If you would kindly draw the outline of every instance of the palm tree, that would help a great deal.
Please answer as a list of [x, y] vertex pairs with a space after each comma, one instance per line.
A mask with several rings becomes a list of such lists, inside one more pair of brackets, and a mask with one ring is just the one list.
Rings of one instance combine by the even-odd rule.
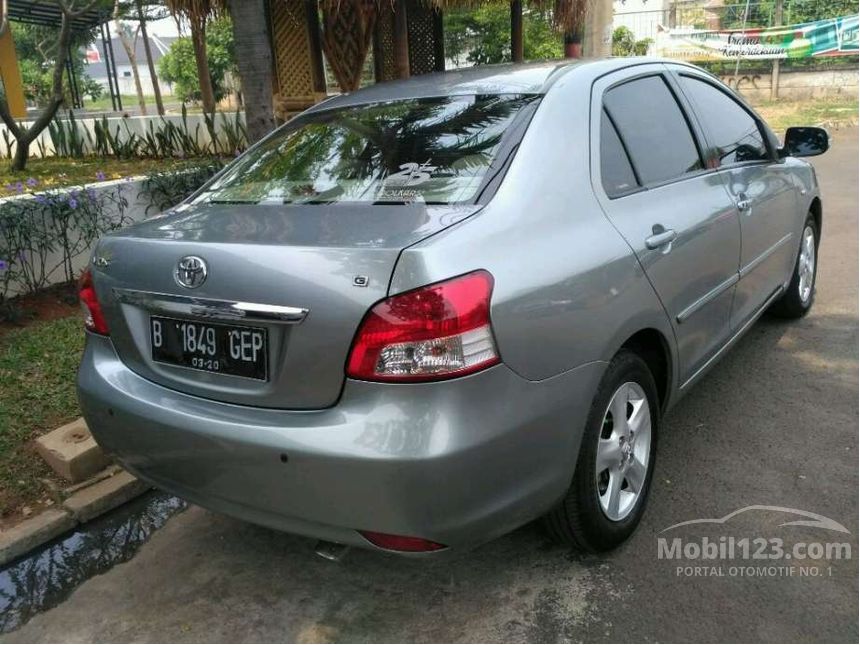
[[530, 4], [537, 9], [546, 9], [550, 4], [552, 8], [553, 22], [556, 28], [563, 33], [566, 45], [575, 44], [565, 48], [568, 56], [579, 57], [581, 41], [585, 31], [585, 24], [588, 13], [594, 3], [607, 0], [525, 0], [457, 0], [430, 0], [433, 4], [441, 9], [453, 7], [473, 7], [484, 4], [509, 2], [511, 9], [511, 44], [512, 58], [515, 63], [523, 60], [523, 47], [522, 10], [524, 4]]
[[208, 114], [214, 113], [216, 105], [213, 86], [209, 69], [206, 48], [206, 26], [209, 19], [218, 14], [224, 9], [225, 0], [166, 0], [167, 9], [178, 19], [183, 18], [189, 22], [197, 69], [200, 82], [201, 96], [204, 111]]
[[141, 115], [147, 115], [146, 103], [137, 62], [136, 49], [137, 42], [140, 31], [140, 26], [134, 28], [128, 23], [122, 20], [125, 8], [120, 0], [115, 0], [113, 16], [116, 32], [125, 51], [130, 63]]
[[[269, 40], [268, 14], [265, 10], [265, 0], [166, 0], [171, 11], [189, 17], [194, 35], [194, 21], [190, 19], [192, 10], [205, 28], [205, 17], [227, 3], [232, 17], [237, 63], [241, 79], [249, 139], [254, 142], [274, 128], [274, 121], [271, 90], [273, 83], [272, 52]], [[346, 91], [357, 87], [376, 16], [376, 9], [386, 3], [393, 7], [395, 18], [394, 48], [399, 77], [409, 76], [408, 49], [405, 16], [406, 0], [318, 0], [323, 14], [323, 45], [341, 88]], [[554, 22], [559, 31], [569, 35], [568, 40], [580, 41], [584, 31], [585, 17], [593, 0], [425, 0], [440, 9], [456, 7], [474, 7], [488, 3], [509, 3], [511, 7], [512, 49], [514, 61], [522, 61], [522, 8], [527, 4], [543, 9], [552, 3]], [[333, 28], [340, 12], [350, 12], [360, 32], [354, 43], [342, 43]], [[341, 56], [339, 50], [352, 48], [352, 57]]]
[[266, 0], [228, 0], [229, 9], [231, 14], [236, 60], [242, 88], [242, 97], [245, 110], [246, 126], [249, 143], [254, 143], [275, 128], [272, 88], [273, 84], [273, 55], [269, 39]]
[[140, 29], [140, 33], [144, 48], [145, 55], [149, 71], [158, 113], [160, 115], [164, 115], [165, 111], [159, 83], [157, 76], [146, 25], [148, 18], [147, 12], [144, 9], [142, 0], [135, 0]]

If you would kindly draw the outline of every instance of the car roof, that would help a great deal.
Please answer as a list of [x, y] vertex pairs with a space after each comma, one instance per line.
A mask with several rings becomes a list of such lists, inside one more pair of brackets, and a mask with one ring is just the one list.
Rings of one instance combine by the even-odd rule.
[[645, 63], [678, 63], [673, 61], [647, 57], [616, 58], [561, 60], [522, 64], [483, 65], [415, 76], [408, 79], [376, 83], [356, 91], [332, 97], [307, 110], [312, 112], [349, 106], [415, 98], [461, 95], [488, 94], [545, 94], [559, 79], [575, 70], [593, 78], [614, 70]]

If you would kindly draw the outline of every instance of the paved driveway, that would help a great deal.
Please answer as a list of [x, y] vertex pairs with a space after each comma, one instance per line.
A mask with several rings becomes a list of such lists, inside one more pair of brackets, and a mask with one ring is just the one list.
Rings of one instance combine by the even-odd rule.
[[[817, 163], [825, 197], [825, 218], [816, 309], [799, 324], [764, 319], [666, 419], [651, 503], [638, 534], [620, 550], [606, 557], [582, 558], [547, 542], [538, 526], [529, 526], [468, 554], [442, 562], [420, 562], [355, 551], [337, 565], [312, 556], [312, 542], [249, 525], [193, 508], [170, 521], [131, 561], [83, 584], [67, 601], [4, 638], [13, 641], [569, 641], [592, 640], [623, 641], [857, 641], [858, 387], [858, 166], [857, 129], [837, 132], [835, 148]], [[657, 557], [659, 537], [701, 544], [703, 536], [720, 545], [720, 538], [781, 538], [787, 547], [797, 542], [849, 542], [852, 558], [821, 560], [677, 560]], [[696, 524], [660, 532], [674, 524], [695, 518], [718, 518], [751, 504], [787, 507], [823, 515], [847, 527], [849, 534], [811, 526], [779, 526], [802, 517], [777, 510], [749, 510], [722, 524]]]

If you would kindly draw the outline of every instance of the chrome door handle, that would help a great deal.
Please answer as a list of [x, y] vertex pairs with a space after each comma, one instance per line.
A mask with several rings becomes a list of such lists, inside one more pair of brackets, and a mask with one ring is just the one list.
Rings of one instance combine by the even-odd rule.
[[752, 204], [752, 199], [742, 199], [736, 202], [737, 209], [742, 212], [751, 210]]
[[656, 232], [645, 240], [646, 247], [650, 250], [654, 250], [669, 245], [664, 252], [671, 250], [671, 244], [677, 237], [677, 233], [672, 229]]

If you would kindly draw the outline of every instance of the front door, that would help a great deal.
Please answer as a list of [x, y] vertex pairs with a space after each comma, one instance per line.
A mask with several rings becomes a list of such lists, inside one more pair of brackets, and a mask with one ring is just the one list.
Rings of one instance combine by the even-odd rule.
[[692, 379], [727, 340], [731, 332], [730, 317], [734, 287], [737, 282], [740, 247], [738, 216], [717, 173], [708, 170], [690, 124], [661, 65], [636, 67], [602, 79], [595, 84], [592, 105], [592, 141], [598, 140], [595, 188], [607, 216], [633, 249], [672, 321], [678, 348], [681, 385]]
[[774, 151], [768, 144], [765, 130], [756, 116], [729, 94], [728, 90], [704, 76], [687, 71], [678, 74], [679, 84], [694, 108], [708, 141], [714, 164], [719, 166], [719, 174], [732, 201], [738, 210], [741, 228], [740, 279], [736, 290], [732, 314], [732, 328], [739, 328], [755, 314], [791, 273], [799, 242], [794, 233], [798, 228], [795, 186], [787, 168], [778, 161]]

